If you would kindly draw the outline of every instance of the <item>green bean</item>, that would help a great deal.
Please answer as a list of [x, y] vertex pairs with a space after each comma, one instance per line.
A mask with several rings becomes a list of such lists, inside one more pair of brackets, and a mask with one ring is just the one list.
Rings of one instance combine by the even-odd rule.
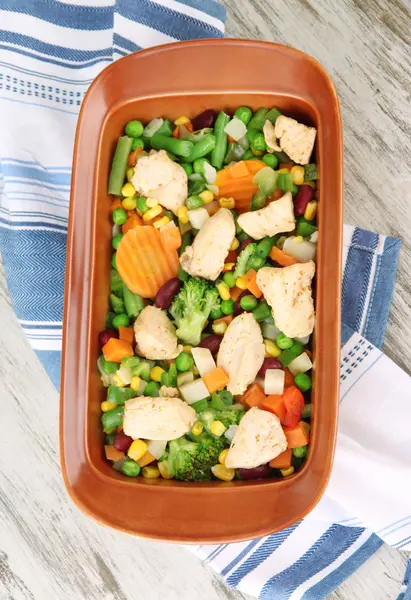
[[253, 116], [249, 122], [247, 126], [248, 129], [256, 129], [260, 131], [262, 131], [264, 125], [266, 120], [266, 116], [269, 112], [267, 108], [262, 107], [255, 112]]
[[246, 107], [238, 107], [234, 114], [235, 118], [236, 117], [240, 120], [247, 126], [252, 116], [252, 112], [250, 108]]
[[224, 159], [224, 164], [231, 164], [229, 163], [236, 161], [234, 162], [240, 161], [243, 157], [245, 153], [245, 151], [242, 146], [231, 141], [228, 145], [227, 152]]
[[257, 210], [263, 207], [265, 204], [267, 197], [259, 190], [253, 195], [251, 203], [250, 210]]
[[121, 364], [121, 365], [131, 369], [138, 365], [140, 363], [141, 359], [137, 356], [127, 356], [122, 359]]
[[278, 160], [279, 163], [287, 163], [292, 162], [288, 156], [288, 155], [281, 151], [282, 152], [279, 152], [275, 151], [274, 154]]
[[110, 291], [114, 294], [120, 298], [123, 298], [123, 282], [120, 276], [117, 271], [113, 270], [112, 269], [110, 276]]
[[297, 222], [296, 232], [298, 236], [306, 237], [310, 237], [316, 230], [317, 232], [317, 227], [311, 222], [307, 221], [304, 217], [298, 217]]
[[125, 308], [123, 300], [115, 295], [116, 294], [110, 294], [109, 298], [110, 304], [113, 310], [116, 314], [119, 314], [124, 313]]
[[119, 363], [115, 362], [106, 361], [104, 357], [104, 355], [102, 355], [101, 360], [102, 367], [103, 369], [106, 374], [112, 374], [116, 372], [119, 368], [120, 367]]
[[[202, 140], [194, 144], [194, 146], [188, 156], [185, 157], [188, 162], [194, 162], [194, 161], [203, 157], [213, 151], [216, 145], [216, 137], [212, 134], [207, 134]], [[192, 144], [191, 142], [188, 143]]]
[[107, 412], [102, 414], [101, 419], [104, 431], [107, 432], [123, 423], [124, 411], [124, 406], [117, 406], [117, 407]]
[[144, 127], [140, 121], [136, 120], [132, 120], [127, 123], [125, 127], [125, 134], [133, 138], [138, 138], [142, 135], [144, 128]]
[[113, 249], [117, 250], [118, 246], [120, 242], [123, 237], [123, 234], [120, 233], [113, 237], [112, 241], [112, 245]]
[[256, 253], [257, 256], [265, 259], [269, 254], [274, 244], [274, 238], [272, 237], [268, 237], [261, 239], [257, 246]]
[[180, 166], [184, 169], [188, 177], [189, 176], [193, 173], [193, 167], [191, 164], [187, 163], [182, 163]]
[[185, 251], [186, 247], [190, 245], [192, 238], [191, 232], [189, 230], [188, 232], [184, 233], [182, 237], [182, 242], [179, 251], [180, 255]]
[[105, 322], [105, 326], [107, 329], [111, 329], [113, 328], [112, 323], [113, 318], [115, 317], [115, 313], [113, 312], [108, 312], [106, 316]]
[[242, 160], [258, 160], [258, 157], [256, 157], [251, 149], [250, 149], [245, 152], [246, 153], [242, 156]]
[[249, 269], [253, 269], [257, 271], [265, 265], [265, 258], [260, 257], [255, 255], [254, 255], [252, 256], [251, 256], [247, 264], [247, 268]]
[[189, 274], [180, 267], [179, 270], [178, 274], [178, 278], [183, 282], [187, 282], [190, 278]]
[[124, 182], [128, 165], [128, 157], [131, 151], [133, 138], [126, 136], [122, 136], [118, 140], [111, 167], [108, 185], [108, 193], [118, 196], [121, 196], [121, 190], [124, 184]]
[[276, 183], [278, 188], [282, 191], [287, 192], [291, 192], [293, 189], [293, 185], [292, 176], [288, 173], [280, 173], [277, 177], [277, 181]]
[[298, 342], [293, 342], [291, 348], [286, 349], [280, 354], [278, 358], [285, 368], [296, 358], [304, 351], [304, 346]]
[[172, 387], [177, 387], [177, 368], [176, 363], [172, 363], [169, 368], [168, 375], [168, 385]]
[[117, 252], [113, 253], [111, 260], [111, 264], [113, 268], [113, 269], [117, 270], [116, 257], [116, 253]]
[[141, 469], [139, 465], [134, 461], [130, 459], [126, 459], [123, 463], [121, 467], [121, 472], [125, 475], [129, 477], [137, 477], [140, 473]]
[[307, 419], [311, 417], [312, 413], [312, 405], [310, 402], [309, 404], [305, 404], [305, 405], [301, 413], [301, 418], [303, 419]]
[[260, 133], [260, 131], [256, 129], [249, 129], [246, 135], [248, 140], [250, 144], [252, 144], [254, 140]]
[[169, 120], [165, 119], [163, 123], [156, 133], [160, 135], [163, 135], [168, 137], [172, 136], [173, 130], [174, 132], [174, 127], [173, 123]]
[[267, 147], [263, 133], [259, 132], [254, 138], [252, 142], [251, 143], [251, 148], [254, 153], [258, 152], [265, 152], [267, 149]]
[[181, 139], [176, 139], [172, 137], [169, 137], [155, 133], [151, 138], [151, 144], [154, 149], [158, 150], [163, 149], [171, 152], [175, 154], [186, 158], [190, 155], [194, 148], [194, 143]]
[[194, 172], [199, 174], [204, 175], [204, 164], [206, 163], [210, 164], [208, 160], [205, 158], [199, 158], [195, 160], [193, 164]]
[[203, 207], [204, 203], [203, 199], [200, 196], [194, 195], [187, 198], [186, 203], [187, 209], [192, 210]]
[[128, 316], [134, 318], [138, 316], [145, 306], [143, 298], [137, 294], [131, 292], [127, 286], [123, 283], [123, 290], [124, 302], [125, 310]]
[[118, 405], [122, 405], [128, 400], [135, 397], [138, 394], [130, 388], [121, 388], [113, 385], [108, 388], [107, 401], [112, 402]]
[[159, 397], [160, 393], [160, 384], [154, 381], [150, 381], [147, 385], [144, 391], [145, 396], [152, 397]]
[[271, 310], [267, 303], [266, 302], [262, 302], [252, 311], [253, 315], [258, 322], [267, 319], [267, 318], [272, 316], [271, 314]]
[[214, 128], [215, 138], [215, 146], [211, 154], [211, 163], [216, 169], [221, 169], [223, 164], [224, 158], [226, 154], [228, 137], [224, 130], [226, 126], [230, 122], [230, 118], [223, 110], [218, 116], [216, 120]]
[[281, 112], [276, 108], [274, 107], [266, 114], [265, 119], [270, 121], [274, 125], [276, 121], [279, 116], [281, 116]]

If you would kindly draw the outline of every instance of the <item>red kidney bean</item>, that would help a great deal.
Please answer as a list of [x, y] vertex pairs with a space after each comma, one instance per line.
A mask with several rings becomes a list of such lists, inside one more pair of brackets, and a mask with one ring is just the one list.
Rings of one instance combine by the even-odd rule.
[[313, 199], [314, 192], [311, 186], [307, 185], [302, 185], [294, 199], [294, 211], [296, 216], [303, 216], [308, 203]]
[[253, 243], [253, 240], [249, 239], [245, 239], [247, 240], [242, 241], [240, 245], [240, 251], [244, 250], [250, 243]]
[[250, 294], [249, 290], [244, 290], [240, 295], [236, 301], [235, 303], [234, 314], [236, 316], [238, 316], [243, 313], [246, 312], [241, 306], [240, 301], [242, 297], [246, 295], [250, 295]]
[[265, 358], [261, 367], [258, 373], [258, 376], [263, 377], [265, 377], [267, 369], [283, 369], [283, 365], [282, 364], [278, 359], [274, 358]]
[[200, 342], [199, 347], [205, 348], [209, 349], [212, 354], [217, 354], [222, 340], [223, 336], [215, 334], [209, 336]]
[[192, 119], [192, 124], [195, 131], [205, 128], [209, 128], [213, 126], [217, 115], [216, 110], [208, 109], [203, 112]]
[[122, 431], [121, 431], [116, 434], [116, 436], [114, 440], [114, 447], [119, 451], [123, 452], [127, 452], [130, 446], [133, 441], [133, 438], [127, 435]]
[[258, 479], [268, 477], [272, 472], [272, 470], [268, 463], [257, 467], [248, 469], [242, 468], [237, 469], [238, 474], [242, 480], [243, 479], [247, 480]]
[[103, 346], [112, 338], [118, 338], [118, 332], [114, 330], [110, 329], [105, 329], [99, 333], [99, 340], [101, 345]]
[[172, 278], [165, 283], [158, 291], [155, 300], [155, 306], [162, 309], [167, 309], [171, 304], [174, 297], [179, 291], [181, 287], [182, 283], [178, 278]]

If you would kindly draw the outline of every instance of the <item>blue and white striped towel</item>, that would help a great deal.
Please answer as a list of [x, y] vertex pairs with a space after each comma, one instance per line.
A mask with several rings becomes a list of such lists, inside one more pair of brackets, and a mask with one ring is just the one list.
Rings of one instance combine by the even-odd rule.
[[[26, 335], [57, 388], [59, 381], [65, 254], [72, 151], [77, 114], [86, 89], [97, 74], [113, 60], [138, 49], [180, 39], [222, 36], [224, 29], [225, 10], [213, 0], [99, 0], [88, 7], [76, 0], [0, 0], [0, 245], [10, 294]], [[411, 380], [377, 349], [381, 344], [390, 305], [400, 241], [345, 226], [344, 234], [343, 341], [341, 380], [342, 386], [340, 428], [334, 469], [326, 495], [310, 517], [281, 533], [248, 543], [190, 548], [225, 577], [228, 583], [261, 598], [324, 598], [385, 542], [399, 548], [411, 548], [411, 516], [405, 502], [411, 495], [409, 489], [411, 456], [406, 454], [411, 418], [409, 402], [411, 395]], [[395, 437], [385, 430], [390, 396], [395, 394], [398, 413], [403, 415], [396, 423]], [[408, 575], [403, 583], [406, 594]]]

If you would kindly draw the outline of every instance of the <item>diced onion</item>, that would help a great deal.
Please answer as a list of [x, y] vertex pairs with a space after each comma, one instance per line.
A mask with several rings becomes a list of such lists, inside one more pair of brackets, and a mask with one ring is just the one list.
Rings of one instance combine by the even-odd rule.
[[225, 133], [236, 141], [240, 140], [247, 132], [247, 128], [245, 124], [238, 118], [234, 117], [226, 126], [224, 129]]
[[317, 246], [313, 243], [308, 241], [295, 241], [295, 237], [293, 236], [286, 239], [284, 243], [283, 250], [285, 253], [303, 263], [311, 260], [315, 260]]
[[138, 397], [144, 395], [144, 392], [147, 385], [147, 382], [142, 379], [141, 380], [139, 386], [136, 393]]
[[224, 435], [230, 442], [233, 438], [238, 429], [238, 425], [232, 425], [225, 431]]
[[152, 137], [160, 128], [163, 125], [164, 121], [162, 118], [156, 118], [151, 121], [148, 124], [144, 129], [142, 134], [146, 137]]
[[215, 181], [217, 176], [217, 171], [210, 163], [206, 162], [204, 162], [204, 176], [207, 183], [208, 184], [214, 184]]
[[151, 440], [147, 442], [147, 449], [155, 459], [159, 459], [160, 458], [164, 455], [167, 443], [167, 441], [163, 440]]
[[113, 224], [112, 231], [112, 237], [114, 237], [120, 233], [122, 232], [121, 226], [116, 224]]
[[193, 209], [188, 211], [188, 216], [191, 226], [195, 229], [201, 229], [201, 228], [209, 217], [209, 213], [206, 209], [202, 207], [202, 208]]
[[265, 374], [264, 387], [264, 394], [269, 395], [273, 394], [276, 395], [282, 395], [284, 391], [285, 372], [281, 369], [268, 369]]
[[206, 184], [206, 188], [210, 191], [216, 196], [220, 195], [219, 194], [219, 187], [215, 185], [211, 184]]
[[264, 322], [261, 327], [262, 331], [262, 334], [265, 339], [269, 339], [275, 341], [278, 336], [281, 332], [274, 324]]
[[179, 373], [177, 376], [177, 387], [180, 388], [181, 386], [194, 380], [194, 375], [192, 371], [186, 371], [188, 372]]
[[202, 348], [196, 347], [197, 348], [192, 348], [191, 353], [201, 377], [210, 371], [216, 368], [216, 364], [210, 350], [206, 348]]
[[309, 344], [308, 343], [310, 339], [310, 335], [307, 335], [307, 336], [299, 338], [298, 337], [294, 338], [295, 341], [303, 345]]
[[310, 240], [309, 241], [313, 243], [317, 243], [318, 241], [318, 231], [316, 231], [310, 236]]
[[307, 354], [304, 352], [293, 360], [288, 366], [289, 370], [294, 376], [301, 373], [304, 373], [312, 368], [313, 366], [312, 362]]
[[116, 373], [124, 384], [128, 386], [131, 382], [132, 378], [132, 373], [130, 368], [123, 366], [121, 366], [116, 372]]
[[206, 398], [210, 395], [208, 390], [202, 379], [198, 379], [183, 385], [180, 388], [180, 392], [184, 400], [189, 404], [193, 404], [193, 403]]

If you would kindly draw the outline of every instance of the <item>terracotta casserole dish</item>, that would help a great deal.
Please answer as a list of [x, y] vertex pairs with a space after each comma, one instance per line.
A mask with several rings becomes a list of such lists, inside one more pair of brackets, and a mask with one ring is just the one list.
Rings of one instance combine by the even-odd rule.
[[[291, 525], [311, 511], [323, 493], [330, 474], [335, 446], [339, 387], [341, 255], [343, 162], [341, 125], [338, 101], [332, 82], [322, 66], [309, 56], [294, 49], [266, 42], [224, 39], [183, 42], [144, 50], [121, 59], [104, 70], [90, 87], [81, 109], [75, 141], [67, 255], [60, 419], [61, 463], [66, 486], [74, 502], [85, 512], [103, 524], [143, 537], [188, 543], [232, 542], [270, 534]], [[174, 119], [183, 114], [192, 117], [208, 108], [231, 111], [242, 104], [254, 110], [261, 106], [277, 106], [282, 112], [317, 128], [316, 159], [320, 171], [319, 200], [319, 241], [315, 293], [317, 314], [314, 335], [315, 376], [312, 399], [313, 406], [312, 433], [309, 457], [301, 471], [284, 480], [269, 479], [254, 481], [187, 483], [173, 480], [137, 478], [130, 480], [113, 470], [104, 458], [99, 406], [105, 393], [96, 365], [99, 353], [98, 332], [103, 329], [108, 303], [112, 226], [107, 181], [115, 144], [126, 123], [135, 117], [145, 122], [159, 116]]]

